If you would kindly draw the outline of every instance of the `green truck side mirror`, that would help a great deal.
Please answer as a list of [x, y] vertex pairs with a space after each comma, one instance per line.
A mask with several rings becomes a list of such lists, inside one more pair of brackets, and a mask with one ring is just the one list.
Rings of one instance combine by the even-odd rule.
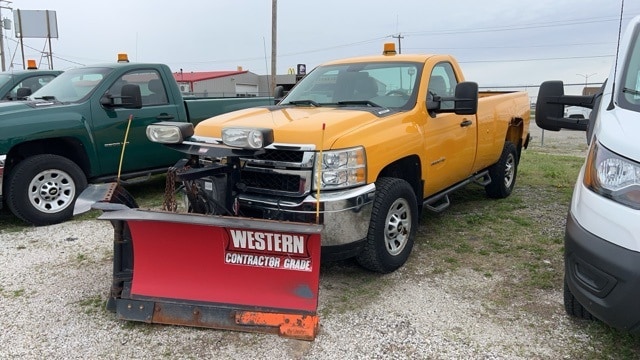
[[142, 98], [139, 85], [127, 84], [122, 87], [120, 96], [113, 96], [109, 94], [106, 94], [101, 97], [100, 100], [101, 105], [107, 108], [113, 108], [120, 107], [130, 109], [137, 109], [142, 107]]

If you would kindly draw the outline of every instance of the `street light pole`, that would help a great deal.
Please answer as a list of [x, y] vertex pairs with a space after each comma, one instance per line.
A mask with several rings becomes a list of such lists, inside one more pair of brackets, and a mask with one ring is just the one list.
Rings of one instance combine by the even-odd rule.
[[592, 76], [597, 74], [598, 73], [594, 73], [590, 74], [577, 74], [575, 75], [581, 76], [585, 78], [585, 87], [589, 86], [588, 85], [588, 78]]
[[271, 65], [270, 88], [270, 96], [275, 96], [276, 78], [276, 74], [277, 68], [276, 64], [277, 56], [277, 0], [272, 0], [272, 23], [271, 46]]
[[5, 23], [1, 13], [1, 9], [7, 9], [11, 10], [10, 3], [11, 5], [12, 1], [4, 0], [0, 0], [0, 50], [1, 70], [4, 72], [6, 69], [6, 65], [4, 45], [4, 27]]

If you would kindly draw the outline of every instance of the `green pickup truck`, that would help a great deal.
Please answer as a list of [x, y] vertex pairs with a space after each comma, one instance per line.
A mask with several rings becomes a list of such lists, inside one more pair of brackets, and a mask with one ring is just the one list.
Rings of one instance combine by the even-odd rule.
[[[63, 222], [72, 216], [75, 199], [88, 183], [110, 181], [119, 177], [124, 180], [164, 172], [178, 160], [182, 154], [148, 140], [145, 133], [147, 125], [160, 121], [189, 122], [195, 124], [202, 120], [223, 113], [244, 108], [273, 104], [273, 97], [183, 99], [170, 68], [162, 64], [117, 62], [67, 70], [28, 97], [26, 101], [0, 102], [0, 209], [3, 203], [18, 218], [35, 225], [44, 225]], [[126, 132], [126, 152], [120, 167], [120, 160]]]

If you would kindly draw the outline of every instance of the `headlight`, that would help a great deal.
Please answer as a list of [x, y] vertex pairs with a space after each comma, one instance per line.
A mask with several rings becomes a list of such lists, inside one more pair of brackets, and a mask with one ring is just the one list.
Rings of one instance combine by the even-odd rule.
[[[366, 160], [364, 148], [358, 147], [355, 148], [323, 152], [319, 172], [318, 169], [318, 162], [315, 163], [313, 188], [317, 189], [318, 179], [318, 174], [320, 174], [320, 187], [322, 190], [346, 188], [366, 184]], [[316, 154], [320, 157], [320, 152]]]
[[225, 145], [233, 147], [237, 147], [247, 149], [259, 149], [269, 145], [273, 142], [273, 133], [272, 129], [250, 128], [224, 128], [222, 131], [222, 140]]
[[640, 164], [620, 156], [610, 151], [600, 144], [594, 138], [594, 142], [589, 154], [585, 169], [584, 184], [585, 186], [596, 193], [629, 207], [636, 209], [640, 209]]
[[183, 140], [193, 135], [193, 125], [189, 123], [167, 122], [161, 122], [147, 126], [146, 133], [148, 139], [153, 142], [168, 144], [173, 144], [182, 143]]

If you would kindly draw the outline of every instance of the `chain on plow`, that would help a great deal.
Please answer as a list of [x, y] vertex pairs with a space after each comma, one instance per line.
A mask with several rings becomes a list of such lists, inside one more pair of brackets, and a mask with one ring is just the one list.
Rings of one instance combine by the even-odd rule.
[[166, 175], [166, 180], [164, 198], [162, 206], [163, 210], [171, 212], [177, 212], [178, 207], [176, 199], [176, 183], [178, 175], [188, 169], [188, 167], [181, 167], [179, 168], [174, 166], [169, 168]]

